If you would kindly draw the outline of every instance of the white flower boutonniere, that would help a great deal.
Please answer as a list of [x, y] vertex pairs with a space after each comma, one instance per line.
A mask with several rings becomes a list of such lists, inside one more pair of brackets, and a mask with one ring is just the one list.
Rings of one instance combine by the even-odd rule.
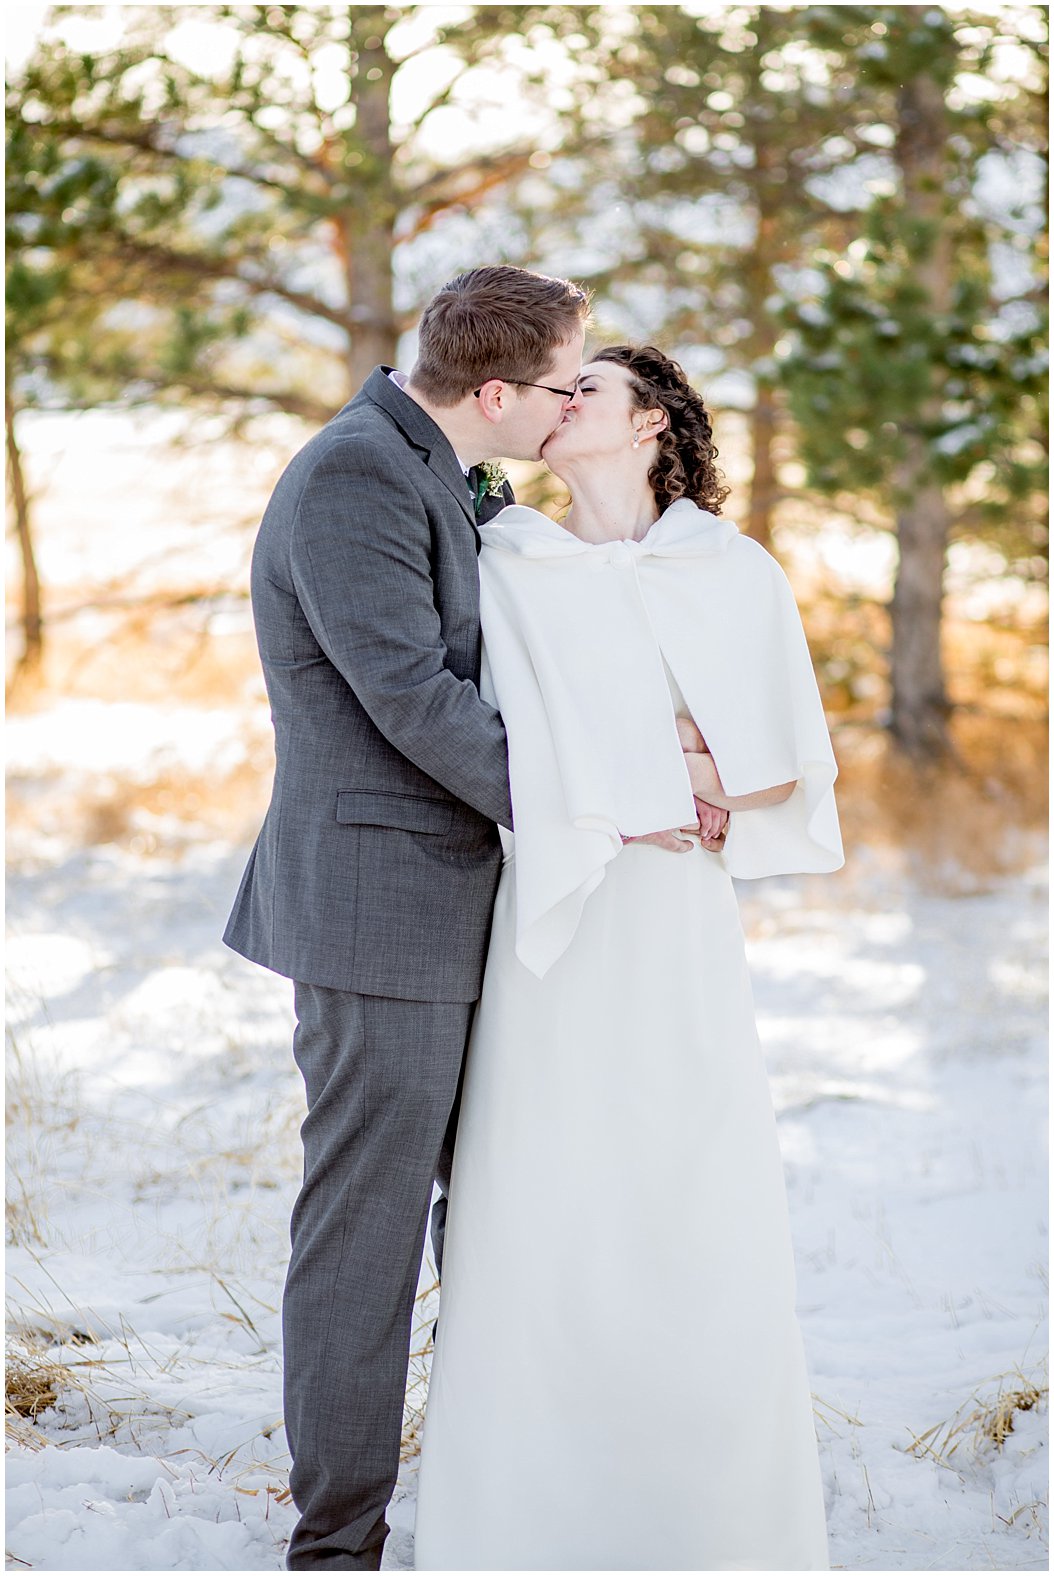
[[503, 488], [508, 479], [507, 473], [501, 460], [488, 460], [477, 467], [479, 478], [476, 501], [476, 509], [478, 510], [484, 498], [489, 496], [503, 498]]

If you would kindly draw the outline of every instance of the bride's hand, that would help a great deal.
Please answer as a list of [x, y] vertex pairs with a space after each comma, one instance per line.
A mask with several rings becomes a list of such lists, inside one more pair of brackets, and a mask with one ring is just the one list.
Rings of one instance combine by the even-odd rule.
[[702, 847], [710, 851], [720, 851], [724, 844], [727, 833], [729, 815], [727, 811], [696, 798], [696, 808], [699, 816], [698, 831]]
[[693, 846], [689, 836], [699, 836], [701, 846], [708, 851], [721, 851], [727, 831], [728, 812], [699, 798], [701, 788], [720, 788], [720, 780], [700, 730], [691, 718], [677, 717], [676, 722], [678, 738], [685, 755], [699, 819], [696, 824], [633, 837], [623, 837], [623, 843], [647, 843], [671, 852], [688, 852]]

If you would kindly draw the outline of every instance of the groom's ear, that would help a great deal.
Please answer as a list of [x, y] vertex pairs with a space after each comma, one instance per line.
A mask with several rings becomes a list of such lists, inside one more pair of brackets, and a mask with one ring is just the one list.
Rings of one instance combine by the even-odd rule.
[[508, 409], [512, 387], [500, 379], [494, 378], [485, 382], [475, 394], [475, 398], [481, 412], [487, 420], [495, 424], [500, 423]]

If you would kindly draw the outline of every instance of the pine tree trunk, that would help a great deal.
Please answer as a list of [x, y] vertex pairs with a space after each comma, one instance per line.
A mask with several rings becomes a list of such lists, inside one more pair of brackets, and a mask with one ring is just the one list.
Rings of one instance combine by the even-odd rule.
[[15, 412], [10, 393], [5, 391], [5, 428], [8, 471], [23, 573], [22, 621], [23, 639], [23, 652], [19, 662], [20, 671], [38, 667], [43, 653], [43, 632], [40, 583], [33, 544], [28, 496], [15, 427]]
[[949, 523], [947, 506], [941, 488], [932, 482], [921, 486], [899, 509], [897, 517], [899, 560], [892, 603], [892, 673], [893, 707], [891, 733], [907, 753], [919, 759], [943, 756], [948, 747], [946, 720], [948, 711], [940, 650], [943, 578]]
[[[940, 647], [943, 579], [948, 533], [948, 508], [940, 486], [933, 478], [925, 439], [919, 431], [911, 441], [896, 481], [899, 560], [892, 605], [892, 734], [907, 752], [919, 758], [938, 758], [948, 751], [947, 702]], [[901, 174], [908, 247], [914, 264], [914, 281], [926, 292], [930, 312], [943, 315], [950, 309], [952, 290], [952, 259], [944, 211], [944, 161], [948, 127], [941, 85], [927, 73], [905, 81], [898, 92], [898, 126], [894, 152]], [[936, 393], [918, 411], [906, 413], [906, 425], [923, 428], [939, 414]]]
[[[785, 252], [781, 220], [782, 182], [785, 178], [785, 156], [778, 143], [778, 131], [761, 115], [752, 121], [756, 165], [757, 229], [753, 248], [745, 261], [746, 310], [753, 327], [749, 352], [754, 363], [772, 361], [778, 332], [768, 302], [775, 291], [775, 271]], [[777, 495], [777, 482], [774, 450], [778, 412], [775, 390], [764, 378], [755, 378], [755, 402], [750, 419], [750, 438], [753, 467], [747, 530], [750, 536], [768, 549], [771, 544], [772, 521]], [[745, 69], [753, 76], [751, 103], [762, 99], [762, 62], [775, 40], [777, 21], [766, 7], [758, 7], [754, 25], [758, 42]]]
[[338, 225], [338, 242], [346, 283], [350, 333], [348, 363], [350, 392], [356, 391], [376, 364], [394, 364], [398, 336], [393, 307], [392, 265], [396, 203], [392, 171], [393, 151], [390, 117], [390, 91], [395, 65], [385, 51], [385, 37], [394, 20], [385, 7], [353, 7], [349, 45], [359, 52], [354, 86], [356, 121], [353, 140], [362, 156], [354, 201]]
[[767, 549], [771, 543], [771, 524], [777, 491], [777, 483], [774, 450], [777, 413], [774, 389], [766, 382], [757, 379], [754, 405], [750, 420], [750, 433], [753, 467], [747, 528], [748, 534]]

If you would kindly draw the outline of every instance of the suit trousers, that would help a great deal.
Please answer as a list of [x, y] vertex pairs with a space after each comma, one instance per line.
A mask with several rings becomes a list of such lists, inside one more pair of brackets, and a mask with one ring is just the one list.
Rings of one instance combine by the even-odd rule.
[[[304, 1149], [304, 1181], [291, 1218], [292, 1251], [283, 1302], [285, 1427], [293, 1461], [290, 1486], [300, 1516], [287, 1551], [288, 1569], [378, 1569], [388, 1526], [384, 1515], [396, 1483], [413, 1311], [434, 1175], [448, 1173], [457, 1090], [473, 1002], [408, 1002], [295, 982], [294, 1055], [306, 1085], [308, 1113], [301, 1130]], [[442, 1236], [442, 1210], [432, 1229]]]

